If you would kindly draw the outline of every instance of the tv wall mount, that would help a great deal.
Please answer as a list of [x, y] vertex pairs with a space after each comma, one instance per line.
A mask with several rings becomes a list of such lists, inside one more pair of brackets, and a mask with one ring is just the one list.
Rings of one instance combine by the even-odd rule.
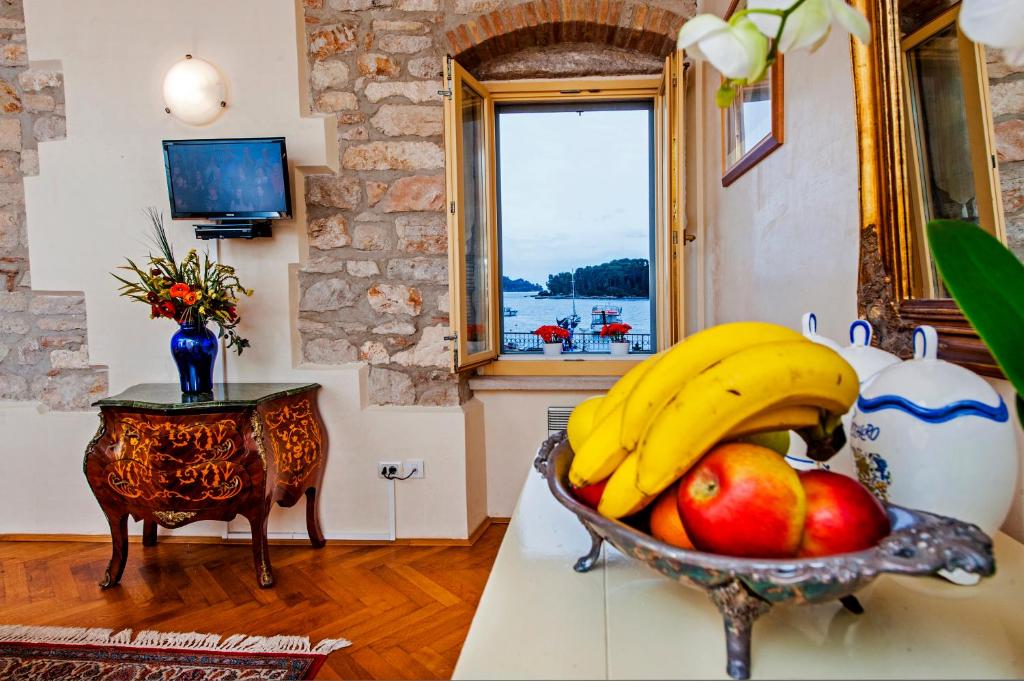
[[246, 219], [233, 220], [229, 219], [223, 219], [211, 224], [195, 224], [195, 237], [202, 240], [235, 238], [252, 239], [272, 236], [271, 220], [267, 219], [258, 220]]

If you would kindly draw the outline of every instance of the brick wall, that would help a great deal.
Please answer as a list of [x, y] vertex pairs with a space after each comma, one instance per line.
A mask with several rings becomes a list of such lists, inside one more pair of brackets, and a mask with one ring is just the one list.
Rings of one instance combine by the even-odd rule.
[[57, 66], [29, 66], [21, 0], [0, 1], [0, 400], [39, 400], [56, 410], [82, 410], [107, 391], [107, 373], [105, 367], [90, 366], [87, 346], [85, 300], [81, 293], [54, 293], [31, 290], [23, 176], [39, 174], [37, 143], [65, 138], [63, 78]]
[[1024, 260], [1024, 67], [1013, 67], [1003, 61], [999, 50], [988, 50], [988, 66], [992, 112], [995, 125], [995, 139], [1008, 244], [1020, 259]]
[[374, 404], [453, 405], [466, 395], [464, 387], [448, 371], [448, 283], [441, 89], [444, 54], [450, 53], [481, 79], [659, 73], [683, 20], [695, 12], [695, 0], [640, 2], [621, 0], [533, 0], [526, 2], [487, 0], [304, 0], [311, 96], [314, 111], [335, 116], [338, 120], [340, 173], [307, 177], [306, 198], [310, 251], [299, 275], [300, 297], [299, 326], [304, 360], [319, 363], [368, 362], [370, 398]]

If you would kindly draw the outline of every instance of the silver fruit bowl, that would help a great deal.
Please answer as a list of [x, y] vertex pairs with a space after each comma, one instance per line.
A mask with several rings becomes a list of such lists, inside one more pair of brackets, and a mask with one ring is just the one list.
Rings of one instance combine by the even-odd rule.
[[605, 540], [625, 554], [644, 563], [671, 579], [706, 592], [724, 618], [728, 674], [735, 679], [749, 679], [752, 623], [774, 605], [784, 603], [818, 603], [837, 599], [849, 610], [859, 615], [864, 611], [853, 594], [884, 573], [918, 576], [933, 575], [942, 570], [958, 570], [989, 577], [996, 571], [991, 539], [974, 525], [946, 517], [886, 504], [886, 508], [893, 530], [875, 547], [861, 551], [817, 558], [771, 559], [746, 559], [672, 547], [622, 522], [606, 518], [576, 500], [569, 489], [568, 472], [574, 455], [563, 432], [549, 438], [541, 445], [534, 466], [547, 481], [551, 492], [561, 504], [576, 515], [592, 539], [591, 551], [576, 562], [575, 571], [588, 572], [596, 563]]

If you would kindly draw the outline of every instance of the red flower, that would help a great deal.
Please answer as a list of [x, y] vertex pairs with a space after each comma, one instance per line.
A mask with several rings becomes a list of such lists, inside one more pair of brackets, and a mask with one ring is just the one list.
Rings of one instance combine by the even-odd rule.
[[235, 320], [238, 319], [237, 309], [233, 306], [228, 306], [226, 310], [231, 320]]
[[147, 301], [154, 305], [158, 304], [159, 298], [155, 292], [149, 292], [146, 297], [147, 297]]
[[156, 268], [152, 268], [150, 271], [151, 276], [156, 277], [161, 275], [162, 271], [161, 270]]
[[187, 305], [191, 306], [199, 299], [196, 293], [192, 291], [188, 291], [182, 298], [183, 302]]
[[161, 309], [158, 305], [151, 305], [151, 318], [158, 318], [163, 316]]
[[603, 326], [600, 332], [600, 337], [604, 338], [611, 337], [614, 341], [621, 342], [625, 334], [629, 333], [632, 327], [629, 324], [616, 322], [616, 323], [607, 324]]
[[190, 293], [191, 290], [187, 284], [178, 282], [172, 285], [170, 289], [170, 293], [171, 297], [176, 298], [183, 298], [186, 294]]
[[174, 319], [176, 316], [176, 309], [173, 303], [169, 301], [163, 301], [159, 306], [161, 312], [163, 316]]
[[560, 326], [552, 325], [543, 325], [534, 331], [533, 334], [538, 336], [546, 343], [553, 343], [570, 337], [569, 331]]

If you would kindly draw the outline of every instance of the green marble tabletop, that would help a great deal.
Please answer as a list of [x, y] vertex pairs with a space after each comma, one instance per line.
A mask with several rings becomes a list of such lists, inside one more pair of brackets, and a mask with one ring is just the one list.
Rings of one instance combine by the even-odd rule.
[[197, 395], [183, 395], [177, 383], [154, 383], [134, 385], [118, 395], [108, 397], [95, 402], [92, 406], [144, 409], [166, 412], [224, 408], [232, 409], [254, 407], [265, 401], [296, 394], [319, 388], [319, 383], [214, 383], [213, 394]]

